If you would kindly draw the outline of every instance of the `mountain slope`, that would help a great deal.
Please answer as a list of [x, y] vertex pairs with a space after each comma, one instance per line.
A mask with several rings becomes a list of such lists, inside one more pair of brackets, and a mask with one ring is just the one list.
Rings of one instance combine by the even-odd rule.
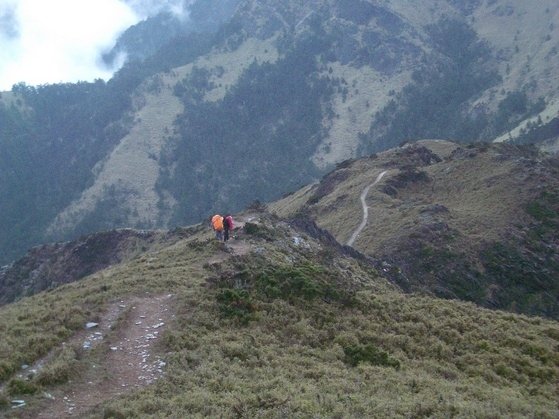
[[156, 228], [197, 222], [218, 209], [239, 210], [255, 199], [267, 201], [314, 180], [340, 161], [393, 147], [412, 138], [452, 138], [463, 142], [492, 139], [542, 143], [551, 151], [556, 145], [557, 76], [559, 32], [554, 24], [559, 8], [554, 0], [543, 0], [534, 6], [518, 0], [456, 2], [427, 0], [420, 9], [403, 1], [386, 2], [334, 0], [309, 2], [230, 0], [222, 10], [214, 0], [197, 0], [184, 9], [186, 20], [164, 13], [138, 25], [122, 36], [112, 55], [127, 51], [131, 58], [109, 83], [100, 82], [32, 87], [19, 85], [0, 98], [0, 146], [3, 151], [0, 190], [0, 228], [7, 233], [0, 245], [0, 263], [7, 263], [36, 243], [74, 238], [82, 233], [117, 227]]
[[129, 229], [102, 232], [87, 236], [83, 236], [76, 240], [71, 242], [49, 244], [32, 248], [25, 256], [11, 264], [0, 268], [0, 305], [9, 303], [26, 296], [30, 296], [45, 290], [51, 290], [64, 284], [74, 282], [112, 265], [131, 260], [139, 255], [165, 247], [191, 234], [188, 229], [176, 229], [172, 231], [140, 231]]
[[159, 50], [175, 38], [194, 33], [215, 33], [221, 25], [229, 20], [234, 12], [240, 0], [212, 0], [190, 1], [182, 3], [182, 8], [177, 4], [173, 7], [163, 7], [163, 11], [154, 16], [148, 18], [129, 28], [121, 35], [112, 49], [102, 57], [107, 64], [114, 64], [114, 60], [124, 58], [127, 62], [136, 61], [140, 62], [153, 56]]
[[[81, 193], [80, 197], [58, 214], [47, 230], [47, 235], [60, 238], [75, 230], [85, 229], [79, 225], [86, 223], [91, 214], [103, 212], [97, 222], [99, 229], [99, 224], [114, 225], [120, 219], [124, 225], [134, 225], [148, 228], [167, 223], [165, 215], [158, 210], [159, 197], [155, 188], [159, 174], [159, 157], [168, 137], [162, 135], [183, 110], [182, 104], [172, 93], [171, 87], [178, 77], [173, 74], [155, 78], [145, 81], [149, 86], [148, 91], [134, 98], [135, 108], [133, 125], [128, 133], [104, 160], [99, 162], [93, 170], [95, 174], [95, 182]], [[172, 207], [172, 199], [164, 203]], [[86, 232], [92, 230], [85, 227]], [[160, 109], [166, 109], [163, 114]]]
[[[557, 413], [556, 397], [558, 324], [554, 321], [480, 309], [470, 304], [404, 295], [370, 268], [365, 258], [355, 260], [339, 247], [311, 237], [320, 231], [309, 222], [286, 223], [261, 212], [237, 216], [241, 228], [227, 246], [218, 245], [205, 230], [169, 246], [97, 273], [93, 276], [0, 308], [0, 378], [5, 384], [0, 400], [5, 405], [8, 397], [26, 400], [26, 407], [2, 412], [9, 417], [31, 417], [51, 411], [60, 416], [72, 414], [84, 417], [177, 416], [339, 416], [394, 417], [427, 416], [532, 416], [553, 418]], [[144, 308], [141, 303], [166, 311], [164, 325], [150, 332], [159, 331], [156, 345], [146, 344], [145, 357], [162, 360], [156, 382], [149, 383], [132, 377], [118, 388], [109, 384], [135, 370], [134, 364], [123, 370], [111, 364], [122, 338], [140, 326], [133, 323]], [[91, 350], [83, 349], [83, 324], [96, 319], [100, 332]], [[96, 403], [88, 404], [80, 391], [95, 391]], [[37, 372], [17, 372], [24, 361]], [[295, 225], [306, 225], [309, 233], [299, 230]]]
[[346, 242], [360, 223], [362, 212], [359, 195], [383, 171], [387, 171], [384, 177], [365, 197], [370, 210], [366, 227], [353, 244], [356, 249], [380, 259], [402, 287], [412, 291], [421, 291], [444, 297], [466, 299], [486, 306], [554, 317], [559, 316], [557, 295], [559, 271], [557, 232], [559, 217], [559, 200], [556, 192], [559, 185], [558, 160], [526, 147], [478, 145], [463, 147], [448, 142], [422, 141], [343, 165], [323, 178], [321, 182], [285, 198], [271, 206], [272, 210], [283, 216], [301, 212], [309, 215], [322, 227], [328, 229], [340, 242]]

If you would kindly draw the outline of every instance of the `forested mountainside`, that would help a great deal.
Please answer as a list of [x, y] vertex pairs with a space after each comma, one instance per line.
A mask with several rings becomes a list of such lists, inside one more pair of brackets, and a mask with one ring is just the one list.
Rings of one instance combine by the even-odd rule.
[[[271, 205], [272, 210], [283, 217], [304, 214], [332, 233], [338, 241], [345, 243], [353, 239], [352, 246], [370, 256], [378, 258], [385, 273], [405, 290], [446, 298], [466, 300], [488, 307], [559, 319], [559, 158], [539, 153], [534, 147], [505, 144], [472, 144], [464, 146], [444, 141], [420, 141], [355, 161], [346, 161], [314, 185], [309, 186]], [[368, 208], [366, 227], [355, 237], [354, 233], [363, 218], [360, 198]], [[372, 185], [382, 172], [382, 178]]]
[[196, 0], [180, 18], [164, 13], [130, 28], [104, 58], [109, 61], [124, 52], [130, 59], [110, 81], [42, 86], [17, 85], [0, 96], [0, 108], [0, 264], [9, 262], [37, 243], [115, 227], [164, 227], [199, 221], [214, 211], [234, 211], [257, 199], [266, 202], [321, 176], [337, 162], [422, 138], [450, 138], [463, 142], [492, 140], [542, 143], [549, 151], [555, 148], [559, 89], [557, 71], [559, 34], [556, 25], [559, 7], [554, 0], [540, 0], [536, 6], [519, 0], [425, 1], [418, 7], [396, 0], [386, 2], [337, 0], [300, 2], [256, 0]]

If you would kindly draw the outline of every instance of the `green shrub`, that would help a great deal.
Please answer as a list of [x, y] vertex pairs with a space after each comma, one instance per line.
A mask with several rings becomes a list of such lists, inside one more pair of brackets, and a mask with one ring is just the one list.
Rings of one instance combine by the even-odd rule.
[[12, 396], [23, 395], [28, 395], [35, 394], [39, 389], [35, 383], [17, 378], [13, 378], [8, 384], [7, 388], [8, 394]]
[[85, 324], [87, 315], [82, 307], [77, 306], [73, 306], [63, 313], [64, 318], [63, 319], [63, 323], [66, 329], [67, 329], [66, 333], [70, 333], [67, 331], [77, 330], [81, 328]]
[[249, 293], [245, 290], [232, 289], [228, 288], [220, 291], [216, 297], [218, 302], [220, 311], [223, 317], [231, 318], [235, 318], [242, 324], [247, 324], [253, 317], [254, 312], [256, 311], [256, 307], [252, 301]]
[[254, 235], [258, 233], [259, 229], [260, 230], [258, 225], [254, 223], [247, 222], [244, 227], [244, 230], [246, 234]]
[[248, 313], [253, 313], [256, 309], [253, 300], [263, 300], [267, 301], [280, 299], [293, 303], [304, 301], [311, 301], [320, 299], [327, 302], [335, 302], [347, 306], [353, 305], [355, 299], [354, 294], [351, 290], [343, 289], [334, 273], [322, 267], [309, 262], [302, 263], [294, 266], [263, 266], [258, 262], [253, 267], [234, 273], [226, 272], [218, 281], [218, 287], [222, 289], [217, 297], [221, 312], [226, 317], [243, 317]]
[[558, 288], [556, 278], [559, 267], [553, 258], [541, 259], [533, 252], [522, 252], [517, 248], [511, 245], [499, 243], [493, 243], [483, 251], [482, 258], [485, 269], [486, 282], [499, 284], [499, 290], [494, 297], [498, 307], [502, 307], [530, 314], [545, 315], [551, 317], [557, 316], [559, 312], [559, 304], [556, 297]]
[[273, 300], [280, 299], [296, 304], [320, 299], [327, 302], [334, 302], [348, 306], [354, 302], [354, 296], [352, 292], [342, 289], [336, 282], [337, 278], [332, 272], [311, 263], [304, 263], [294, 266], [261, 266], [258, 261], [257, 264], [232, 274], [228, 272], [223, 273], [217, 281], [216, 287], [220, 288], [216, 298], [221, 315], [226, 318], [235, 318], [242, 324], [246, 324], [253, 319], [258, 307], [255, 302], [259, 300], [269, 302]]
[[538, 221], [545, 222], [557, 216], [557, 212], [552, 208], [549, 207], [543, 203], [538, 201], [534, 201], [527, 204], [526, 208], [526, 212]]
[[338, 300], [340, 295], [328, 281], [329, 277], [328, 273], [323, 269], [310, 264], [305, 264], [294, 267], [290, 266], [284, 267], [275, 267], [264, 271], [257, 279], [257, 283], [259, 291], [269, 298], [280, 298], [288, 300], [292, 300], [299, 297], [308, 300], [312, 300], [318, 297], [334, 300]]
[[506, 379], [510, 380], [514, 380], [516, 377], [516, 375], [513, 369], [502, 363], [499, 363], [499, 364], [495, 366], [495, 372], [500, 376]]
[[6, 361], [0, 361], [0, 381], [6, 380], [9, 376], [11, 376], [15, 370], [13, 365], [12, 365]]
[[244, 231], [246, 234], [261, 238], [267, 240], [272, 240], [274, 235], [272, 231], [263, 225], [254, 223], [247, 222], [244, 227]]
[[123, 412], [119, 409], [111, 407], [108, 407], [103, 410], [103, 418], [106, 419], [112, 418], [117, 419], [125, 419], [131, 416], [129, 414], [127, 411]]
[[541, 194], [538, 199], [530, 202], [526, 205], [526, 212], [538, 221], [549, 227], [556, 227], [558, 223], [557, 219], [559, 218], [559, 194], [545, 191]]
[[[198, 251], [200, 251], [206, 249], [208, 245], [208, 240], [204, 241], [197, 239], [195, 239], [187, 244], [187, 246], [191, 249]], [[216, 240], [212, 240], [213, 243]]]
[[194, 350], [198, 348], [199, 344], [196, 340], [194, 340], [190, 334], [183, 331], [176, 331], [172, 332], [168, 330], [163, 336], [162, 340], [165, 348], [169, 351], [174, 352], [179, 351], [185, 349], [190, 350]]
[[373, 365], [392, 367], [398, 370], [400, 367], [400, 361], [390, 357], [389, 354], [377, 348], [371, 344], [364, 345], [360, 344], [345, 347], [344, 348], [345, 357], [343, 361], [354, 367], [363, 362], [367, 362]]

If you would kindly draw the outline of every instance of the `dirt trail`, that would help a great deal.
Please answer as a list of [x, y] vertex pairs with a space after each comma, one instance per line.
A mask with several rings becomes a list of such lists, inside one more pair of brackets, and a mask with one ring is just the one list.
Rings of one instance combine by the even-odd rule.
[[[166, 365], [165, 360], [156, 355], [154, 345], [174, 316], [172, 308], [173, 295], [136, 297], [116, 302], [110, 305], [96, 326], [86, 330], [81, 330], [63, 344], [77, 348], [84, 353], [81, 363], [88, 364], [87, 371], [83, 372], [79, 378], [55, 389], [50, 394], [44, 393], [44, 400], [13, 413], [15, 418], [47, 418], [52, 419], [82, 417], [89, 411], [104, 402], [120, 395], [151, 384], [163, 375]], [[236, 221], [236, 227], [231, 240], [223, 244], [223, 250], [210, 259], [209, 263], [219, 262], [226, 258], [247, 254], [251, 249], [251, 245], [241, 238], [237, 237], [248, 218]], [[54, 351], [31, 366], [31, 370], [39, 371], [53, 358]]]
[[[173, 316], [171, 308], [172, 295], [160, 296], [135, 298], [117, 303], [110, 307], [105, 317], [101, 320], [97, 329], [85, 335], [81, 333], [71, 340], [78, 340], [82, 346], [88, 341], [92, 348], [103, 345], [101, 358], [97, 363], [92, 359], [92, 364], [79, 380], [68, 384], [50, 394], [50, 399], [36, 409], [32, 409], [18, 417], [32, 418], [59, 418], [80, 417], [87, 411], [105, 401], [124, 393], [151, 384], [164, 374], [165, 362], [155, 354], [153, 346]], [[111, 335], [104, 336], [109, 330]], [[85, 356], [90, 356], [88, 349]]]
[[362, 222], [354, 232], [351, 237], [346, 244], [349, 246], [353, 246], [354, 243], [357, 238], [366, 225], [368, 218], [368, 207], [366, 203], [366, 198], [369, 192], [370, 188], [377, 184], [384, 176], [388, 171], [384, 171], [379, 174], [374, 182], [366, 187], [361, 194], [360, 197], [361, 205], [362, 203], [363, 215]]
[[243, 239], [243, 229], [247, 221], [250, 221], [254, 218], [248, 217], [243, 217], [234, 221], [235, 227], [230, 236], [230, 240], [225, 243], [222, 243], [223, 247], [223, 253], [218, 253], [208, 260], [209, 265], [210, 264], [218, 263], [232, 256], [239, 256], [247, 254], [251, 251], [251, 245], [247, 241]]
[[212, 257], [208, 260], [208, 264], [212, 265], [213, 264], [218, 263], [233, 256], [239, 256], [247, 254], [251, 251], [251, 245], [244, 240], [240, 239], [231, 239], [226, 243], [222, 243], [222, 252], [217, 253]]

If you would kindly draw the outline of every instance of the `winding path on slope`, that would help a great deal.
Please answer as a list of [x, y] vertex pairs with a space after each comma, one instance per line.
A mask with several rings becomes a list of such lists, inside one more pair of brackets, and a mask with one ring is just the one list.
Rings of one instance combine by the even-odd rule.
[[379, 174], [374, 182], [366, 187], [363, 191], [360, 196], [360, 200], [362, 205], [363, 213], [363, 218], [361, 223], [358, 227], [354, 232], [351, 237], [346, 244], [349, 246], [353, 246], [354, 243], [358, 236], [364, 228], [368, 220], [368, 207], [366, 203], [366, 198], [369, 192], [370, 188], [377, 184], [384, 176], [388, 171], [384, 171]]

